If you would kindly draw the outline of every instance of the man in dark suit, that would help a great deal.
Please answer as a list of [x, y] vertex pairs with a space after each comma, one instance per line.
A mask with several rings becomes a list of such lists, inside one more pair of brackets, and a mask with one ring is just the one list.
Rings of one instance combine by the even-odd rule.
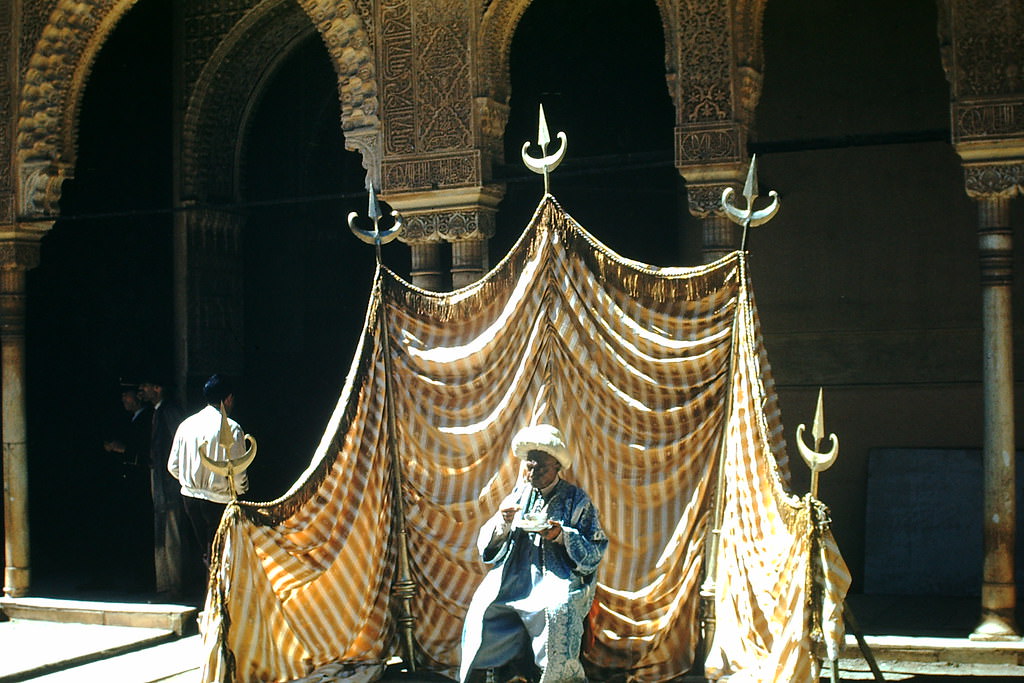
[[145, 375], [139, 386], [142, 399], [153, 406], [149, 454], [149, 460], [154, 516], [154, 553], [157, 594], [168, 600], [180, 600], [184, 595], [186, 565], [182, 534], [186, 524], [178, 483], [167, 470], [167, 462], [176, 429], [184, 416], [182, 409], [167, 397], [165, 380], [158, 374]]
[[119, 539], [110, 555], [121, 569], [117, 583], [144, 591], [153, 586], [152, 535], [152, 511], [150, 457], [153, 407], [142, 401], [137, 383], [123, 378], [120, 385], [120, 399], [126, 415], [113, 429], [113, 439], [104, 442], [103, 447], [107, 452], [117, 454], [116, 490], [116, 521], [132, 543], [125, 543]]

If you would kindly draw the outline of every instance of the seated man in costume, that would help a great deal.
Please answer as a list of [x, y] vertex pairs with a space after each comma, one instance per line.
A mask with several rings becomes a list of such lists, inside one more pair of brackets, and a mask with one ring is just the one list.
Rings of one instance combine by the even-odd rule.
[[541, 672], [541, 682], [562, 683], [586, 680], [578, 657], [586, 618], [594, 598], [597, 569], [608, 543], [593, 503], [581, 489], [561, 479], [560, 472], [573, 463], [560, 431], [549, 424], [526, 427], [514, 437], [512, 447], [516, 456], [525, 461], [526, 476], [502, 502], [497, 513], [483, 525], [477, 542], [483, 561], [491, 567], [472, 598], [463, 630], [460, 681], [480, 677], [480, 670], [507, 669], [525, 654]]

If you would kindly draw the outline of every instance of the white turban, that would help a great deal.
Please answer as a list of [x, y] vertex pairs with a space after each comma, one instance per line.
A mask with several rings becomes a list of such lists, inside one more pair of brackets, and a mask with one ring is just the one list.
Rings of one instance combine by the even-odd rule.
[[566, 447], [564, 438], [560, 430], [549, 424], [530, 425], [522, 429], [514, 436], [512, 443], [513, 452], [519, 459], [525, 459], [530, 451], [541, 451], [555, 458], [560, 464], [563, 469], [568, 469], [573, 462]]

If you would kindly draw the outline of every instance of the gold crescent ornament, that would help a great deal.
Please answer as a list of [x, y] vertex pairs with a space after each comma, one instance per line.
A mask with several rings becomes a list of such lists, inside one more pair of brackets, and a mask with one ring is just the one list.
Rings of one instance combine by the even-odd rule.
[[222, 401], [220, 406], [221, 420], [217, 448], [224, 456], [224, 460], [214, 460], [208, 456], [209, 442], [205, 442], [199, 446], [199, 454], [204, 466], [216, 474], [226, 477], [228, 482], [232, 500], [237, 500], [238, 492], [235, 487], [234, 477], [245, 471], [252, 464], [257, 452], [257, 445], [255, 440], [250, 434], [245, 434], [246, 452], [242, 457], [232, 461], [228, 455], [235, 442], [235, 438], [229, 424], [226, 411]]

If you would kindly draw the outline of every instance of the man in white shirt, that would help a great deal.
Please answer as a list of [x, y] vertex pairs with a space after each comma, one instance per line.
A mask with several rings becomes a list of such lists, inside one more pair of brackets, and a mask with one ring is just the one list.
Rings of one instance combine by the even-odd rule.
[[[215, 373], [204, 385], [204, 395], [209, 405], [182, 421], [176, 432], [166, 468], [180, 482], [182, 500], [199, 546], [202, 550], [204, 563], [209, 570], [211, 546], [225, 508], [232, 499], [231, 489], [227, 478], [208, 469], [200, 458], [200, 448], [204, 446], [206, 455], [212, 461], [237, 460], [245, 455], [244, 434], [238, 423], [231, 419], [227, 420], [233, 439], [231, 444], [220, 444], [220, 434], [222, 425], [221, 406], [227, 415], [233, 407], [234, 399], [233, 389], [226, 377]], [[248, 484], [246, 474], [242, 471], [234, 476], [235, 491], [240, 494], [246, 490]]]

